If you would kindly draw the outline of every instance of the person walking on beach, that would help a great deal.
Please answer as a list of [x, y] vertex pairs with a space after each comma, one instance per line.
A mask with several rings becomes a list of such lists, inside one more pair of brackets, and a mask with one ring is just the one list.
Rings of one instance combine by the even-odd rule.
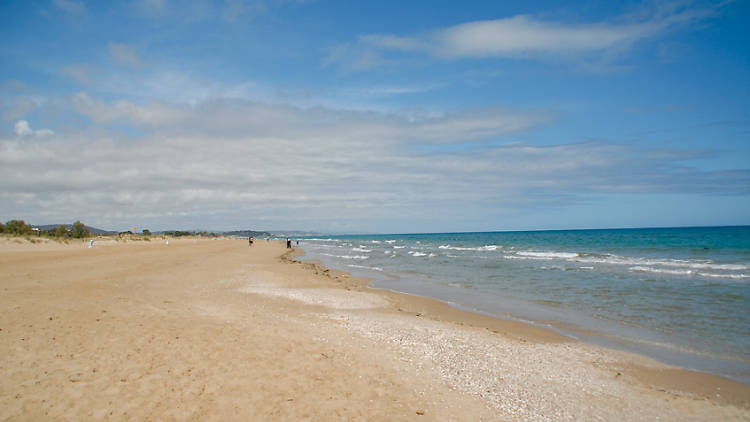
[[249, 246], [252, 246], [254, 242], [254, 239], [251, 235], [249, 238]]
[[291, 248], [292, 247], [291, 245], [291, 241], [287, 235], [286, 240], [287, 248]]

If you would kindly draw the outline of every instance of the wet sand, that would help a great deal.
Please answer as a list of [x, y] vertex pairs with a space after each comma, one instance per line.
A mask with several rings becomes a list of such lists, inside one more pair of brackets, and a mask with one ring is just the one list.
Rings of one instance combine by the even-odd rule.
[[97, 241], [91, 250], [87, 242], [30, 244], [24, 241], [0, 240], [0, 345], [2, 378], [0, 382], [0, 420], [92, 419], [133, 420], [529, 420], [750, 420], [750, 387], [729, 380], [670, 367], [641, 356], [579, 343], [543, 328], [459, 311], [435, 300], [366, 288], [367, 282], [313, 263], [290, 261], [281, 243], [258, 241], [251, 247], [239, 240], [153, 240], [149, 242]]

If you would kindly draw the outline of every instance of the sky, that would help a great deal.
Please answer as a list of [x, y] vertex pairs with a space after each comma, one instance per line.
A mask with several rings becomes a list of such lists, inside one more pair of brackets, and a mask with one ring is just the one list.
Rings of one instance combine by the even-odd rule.
[[750, 224], [750, 38], [748, 1], [594, 1], [576, 2], [275, 0], [177, 1], [8, 0], [0, 3], [0, 220], [23, 219], [36, 225], [79, 221], [103, 229], [301, 230], [336, 233], [397, 233]]

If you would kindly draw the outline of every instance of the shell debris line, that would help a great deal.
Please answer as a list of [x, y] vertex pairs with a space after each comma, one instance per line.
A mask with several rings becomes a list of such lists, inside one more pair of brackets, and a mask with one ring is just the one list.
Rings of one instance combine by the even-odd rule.
[[[572, 420], [684, 420], [684, 411], [664, 406], [664, 397], [644, 391], [624, 382], [605, 367], [622, 359], [633, 359], [632, 355], [579, 343], [538, 343], [517, 341], [480, 329], [422, 318], [410, 318], [400, 315], [371, 312], [361, 313], [338, 312], [327, 315], [330, 319], [338, 322], [357, 335], [371, 339], [417, 366], [432, 366], [450, 387], [483, 398], [502, 420], [536, 420], [549, 421]], [[692, 397], [672, 397], [691, 409], [692, 415], [696, 420], [712, 420], [712, 409], [700, 405]], [[747, 412], [741, 409], [728, 410], [727, 419], [746, 420]], [[647, 364], [662, 365], [647, 358], [642, 359]]]
[[250, 285], [240, 289], [241, 292], [288, 299], [304, 303], [310, 305], [316, 305], [323, 306], [334, 309], [366, 309], [383, 308], [388, 306], [388, 301], [376, 294], [357, 292], [339, 289], [329, 288], [290, 288], [277, 286], [261, 285]]

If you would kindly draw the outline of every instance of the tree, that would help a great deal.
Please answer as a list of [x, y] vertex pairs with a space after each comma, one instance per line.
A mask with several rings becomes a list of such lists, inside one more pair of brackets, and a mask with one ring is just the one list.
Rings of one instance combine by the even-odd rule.
[[54, 235], [56, 237], [66, 237], [68, 232], [67, 228], [65, 225], [61, 225], [55, 230]]
[[72, 229], [72, 237], [77, 238], [82, 238], [90, 236], [90, 232], [88, 228], [82, 223], [79, 221], [77, 221], [73, 224]]
[[32, 227], [28, 225], [22, 220], [11, 220], [5, 223], [4, 232], [17, 235], [24, 235], [32, 233]]
[[3, 233], [4, 231], [5, 226], [0, 222], [0, 233]]
[[152, 235], [151, 231], [147, 229], [143, 229], [143, 235], [146, 236], [150, 236]]

